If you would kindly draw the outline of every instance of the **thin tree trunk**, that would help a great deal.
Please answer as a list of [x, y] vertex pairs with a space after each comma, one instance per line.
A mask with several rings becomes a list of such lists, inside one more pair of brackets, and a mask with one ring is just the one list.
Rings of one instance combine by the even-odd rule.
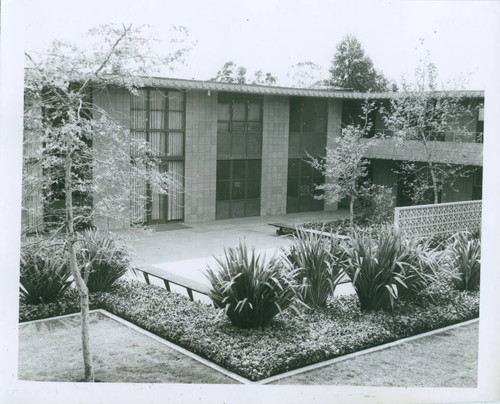
[[84, 366], [84, 382], [94, 382], [94, 374], [91, 349], [90, 345], [89, 328], [89, 302], [88, 289], [82, 277], [77, 265], [75, 245], [76, 241], [75, 237], [72, 198], [72, 182], [71, 173], [72, 163], [71, 154], [67, 154], [65, 168], [66, 168], [65, 177], [65, 193], [66, 227], [68, 244], [69, 264], [76, 286], [80, 296], [81, 316], [81, 328], [82, 346]]
[[354, 216], [354, 197], [351, 196], [350, 199], [350, 222], [351, 232], [354, 228], [354, 224], [353, 222]]
[[434, 204], [438, 204], [439, 202], [439, 197], [438, 186], [436, 177], [433, 166], [430, 162], [429, 164], [429, 168], [432, 180], [433, 191], [434, 195]]

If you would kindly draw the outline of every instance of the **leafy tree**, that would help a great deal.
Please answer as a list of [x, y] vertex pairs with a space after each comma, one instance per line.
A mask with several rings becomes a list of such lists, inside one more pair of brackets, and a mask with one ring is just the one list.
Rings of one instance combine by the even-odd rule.
[[435, 203], [439, 203], [439, 196], [445, 184], [453, 189], [454, 184], [458, 178], [469, 176], [471, 172], [466, 165], [455, 164], [436, 157], [435, 141], [451, 141], [458, 142], [475, 140], [475, 133], [471, 132], [468, 127], [475, 113], [475, 108], [466, 102], [460, 93], [456, 91], [437, 91], [437, 70], [435, 65], [427, 59], [421, 59], [419, 65], [415, 71], [415, 83], [403, 80], [401, 93], [391, 99], [389, 109], [382, 109], [385, 124], [399, 146], [407, 142], [417, 142], [422, 148], [424, 157], [422, 162], [400, 162], [397, 173], [401, 175], [409, 192], [409, 196], [414, 204], [427, 203], [431, 200]]
[[240, 84], [246, 84], [246, 75], [247, 69], [243, 67], [238, 67], [233, 61], [229, 61], [224, 64], [221, 70], [218, 71], [215, 78], [212, 79], [212, 81], [229, 83]]
[[[91, 223], [100, 220], [115, 220], [130, 223], [130, 198], [141, 204], [147, 203], [147, 198], [136, 185], [148, 183], [153, 193], [165, 194], [180, 186], [170, 173], [159, 171], [158, 151], [143, 140], [134, 138], [112, 116], [92, 102], [92, 98], [103, 94], [112, 86], [124, 87], [135, 94], [139, 93], [138, 88], [152, 84], [145, 76], [154, 73], [152, 66], [162, 67], [181, 60], [188, 49], [176, 40], [174, 51], [160, 57], [157, 50], [151, 50], [145, 27], [105, 25], [90, 31], [90, 35], [98, 39], [91, 51], [85, 52], [73, 45], [56, 41], [46, 54], [26, 53], [25, 96], [26, 102], [23, 186], [25, 191], [23, 209], [33, 209], [31, 202], [36, 199], [35, 209], [39, 210], [58, 202], [63, 206], [64, 219], [56, 222], [49, 234], [49, 239], [61, 238], [69, 266], [80, 297], [82, 320], [82, 338], [85, 381], [94, 381], [94, 376], [89, 334], [88, 263], [79, 266], [77, 259], [82, 238], [76, 227], [83, 222]], [[175, 31], [185, 37], [186, 30], [176, 26]]]
[[369, 162], [365, 157], [366, 151], [374, 140], [366, 139], [372, 124], [367, 118], [374, 107], [374, 102], [367, 101], [363, 104], [362, 111], [363, 125], [348, 125], [343, 128], [340, 136], [335, 139], [335, 147], [326, 149], [326, 157], [322, 159], [308, 158], [312, 167], [320, 171], [329, 181], [315, 187], [321, 193], [318, 197], [330, 203], [337, 203], [345, 198], [349, 198], [351, 228], [353, 227], [354, 213], [356, 201], [365, 198], [370, 198], [376, 190], [380, 191], [383, 187], [375, 186], [364, 180], [367, 175]]
[[320, 87], [325, 84], [324, 76], [322, 67], [310, 61], [300, 62], [291, 66], [287, 74], [287, 78], [290, 84], [289, 85], [293, 87], [304, 88], [311, 88]]
[[269, 72], [265, 73], [261, 70], [259, 70], [255, 72], [254, 77], [252, 80], [251, 84], [273, 86], [277, 84], [277, 78], [270, 73]]
[[[247, 69], [241, 66], [237, 66], [233, 61], [229, 61], [224, 64], [221, 70], [217, 71], [216, 77], [211, 79], [212, 81], [228, 83], [241, 84], [248, 84], [249, 82], [247, 78]], [[261, 85], [265, 85], [272, 86], [277, 84], [277, 78], [270, 73], [269, 72], [265, 73], [261, 70], [259, 70], [254, 73], [254, 77], [250, 81], [250, 84]]]
[[388, 91], [390, 87], [389, 81], [379, 72], [375, 69], [371, 58], [367, 56], [359, 41], [353, 35], [348, 35], [337, 45], [330, 70], [330, 81], [331, 85], [347, 88], [351, 88], [356, 91], [362, 92], [373, 91]]

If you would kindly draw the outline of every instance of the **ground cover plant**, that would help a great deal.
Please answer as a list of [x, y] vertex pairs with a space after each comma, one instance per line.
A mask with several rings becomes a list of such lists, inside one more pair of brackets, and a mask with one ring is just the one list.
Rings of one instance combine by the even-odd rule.
[[[298, 313], [288, 310], [273, 319], [264, 329], [244, 329], [234, 326], [219, 309], [197, 302], [191, 302], [185, 297], [156, 286], [133, 281], [119, 280], [113, 292], [91, 294], [91, 308], [102, 308], [162, 337], [175, 343], [251, 380], [257, 380], [293, 369], [395, 340], [477, 317], [479, 313], [479, 292], [459, 292], [447, 284], [440, 285], [447, 291], [445, 297], [440, 300], [432, 297], [442, 295], [443, 289], [437, 288], [421, 293], [407, 302], [398, 302], [392, 312], [365, 312], [360, 309], [358, 298], [354, 295], [329, 298], [326, 308], [320, 309], [301, 308]], [[22, 300], [20, 304], [20, 321], [61, 314], [57, 310], [78, 311], [78, 295], [72, 290], [67, 290], [56, 305], [29, 305]]]
[[335, 288], [345, 274], [344, 270], [345, 250], [338, 239], [332, 238], [326, 238], [314, 233], [308, 232], [301, 228], [298, 228], [292, 244], [285, 252], [286, 264], [294, 271], [294, 276], [297, 283], [296, 289], [298, 298], [307, 305], [315, 307], [324, 307], [329, 296], [334, 293]]

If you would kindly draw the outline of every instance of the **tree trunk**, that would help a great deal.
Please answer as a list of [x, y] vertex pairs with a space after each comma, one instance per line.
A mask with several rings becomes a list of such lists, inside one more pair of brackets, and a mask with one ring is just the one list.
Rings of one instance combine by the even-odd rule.
[[439, 193], [437, 181], [434, 169], [432, 164], [430, 162], [429, 167], [429, 168], [432, 180], [432, 184], [434, 196], [434, 204], [438, 204], [439, 202]]
[[353, 223], [354, 217], [354, 197], [351, 196], [350, 199], [350, 222], [351, 232], [353, 231], [354, 227], [354, 221]]
[[74, 228], [74, 223], [72, 199], [72, 180], [71, 176], [72, 160], [72, 155], [68, 153], [65, 166], [65, 193], [66, 227], [68, 247], [69, 263], [70, 269], [74, 279], [80, 297], [81, 315], [81, 328], [82, 346], [84, 366], [84, 382], [94, 382], [94, 374], [92, 356], [90, 344], [89, 329], [89, 302], [88, 289], [84, 281], [78, 268], [75, 246], [76, 242]]

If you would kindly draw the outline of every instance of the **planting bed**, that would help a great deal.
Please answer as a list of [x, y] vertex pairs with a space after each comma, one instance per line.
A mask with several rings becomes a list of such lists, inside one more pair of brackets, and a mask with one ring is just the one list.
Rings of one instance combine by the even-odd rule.
[[[478, 317], [479, 313], [479, 292], [453, 292], [438, 305], [425, 300], [399, 304], [394, 312], [360, 312], [357, 296], [342, 296], [330, 299], [327, 308], [319, 310], [304, 310], [299, 314], [286, 311], [264, 329], [242, 330], [231, 325], [222, 311], [198, 302], [190, 302], [187, 298], [167, 291], [162, 288], [133, 281], [121, 281], [112, 293], [96, 293], [91, 296], [91, 307], [104, 309], [137, 325], [157, 335], [175, 343], [225, 368], [251, 380], [258, 380], [290, 370], [406, 337]], [[24, 321], [64, 314], [78, 311], [78, 298], [74, 291], [68, 291], [56, 304], [32, 306], [20, 303], [20, 321]]]

